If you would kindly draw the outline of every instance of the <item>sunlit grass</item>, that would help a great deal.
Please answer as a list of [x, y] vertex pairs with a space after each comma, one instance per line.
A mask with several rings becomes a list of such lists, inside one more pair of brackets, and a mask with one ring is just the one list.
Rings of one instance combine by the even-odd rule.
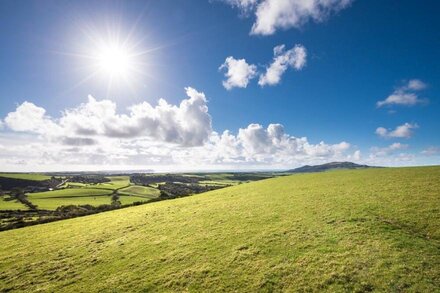
[[8, 197], [10, 196], [0, 196], [0, 210], [27, 210], [28, 208], [24, 205], [18, 201], [14, 199], [12, 200], [5, 200], [10, 198]]
[[51, 177], [46, 175], [34, 173], [0, 173], [0, 177], [10, 178], [19, 179], [32, 180], [37, 181], [41, 181], [50, 179]]
[[8, 231], [0, 232], [0, 291], [100, 292], [105, 291], [131, 292], [135, 291], [202, 292], [225, 291], [248, 292], [294, 291], [313, 292], [436, 292], [440, 286], [440, 167], [376, 169], [309, 174], [301, 174], [249, 183], [183, 198], [112, 211], [90, 216]]
[[142, 186], [129, 186], [131, 187], [124, 188], [119, 190], [119, 194], [132, 195], [149, 198], [155, 198], [159, 196], [160, 192], [159, 190], [154, 188]]

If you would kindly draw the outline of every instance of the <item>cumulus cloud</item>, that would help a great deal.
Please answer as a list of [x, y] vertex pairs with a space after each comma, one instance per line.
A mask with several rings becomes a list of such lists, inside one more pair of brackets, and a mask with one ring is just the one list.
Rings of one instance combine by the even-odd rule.
[[215, 134], [211, 140], [211, 144], [212, 151], [219, 162], [243, 162], [259, 164], [263, 163], [267, 163], [283, 165], [296, 165], [300, 162], [322, 161], [341, 158], [346, 158], [345, 153], [350, 147], [350, 144], [344, 141], [336, 144], [329, 144], [322, 142], [315, 144], [310, 143], [306, 137], [296, 137], [285, 133], [283, 125], [279, 124], [269, 124], [266, 128], [259, 124], [253, 123], [244, 128], [240, 128], [237, 135], [233, 135], [229, 131], [225, 131], [222, 135]]
[[4, 120], [7, 126], [12, 130], [20, 132], [28, 132], [43, 133], [55, 130], [57, 126], [50, 117], [46, 115], [46, 110], [43, 108], [37, 106], [32, 103], [26, 101], [17, 107], [16, 111], [9, 113]]
[[266, 68], [266, 72], [263, 74], [261, 74], [258, 82], [260, 86], [271, 85], [275, 85], [280, 83], [282, 76], [289, 66], [297, 70], [301, 70], [305, 66], [307, 57], [307, 52], [304, 46], [297, 44], [293, 48], [286, 51], [285, 45], [279, 45], [274, 48], [274, 55], [273, 62]]
[[75, 108], [65, 110], [60, 118], [56, 120], [46, 115], [45, 109], [37, 106], [32, 103], [26, 102], [17, 107], [16, 111], [9, 113], [5, 119], [7, 126], [14, 131], [29, 132], [40, 134], [55, 140], [59, 138], [64, 144], [81, 145], [94, 143], [90, 138], [95, 136], [115, 138], [146, 137], [156, 140], [188, 146], [195, 146], [203, 144], [208, 138], [212, 131], [211, 124], [211, 118], [208, 113], [207, 100], [204, 94], [188, 86], [186, 93], [188, 98], [183, 100], [178, 106], [169, 104], [163, 99], [159, 100], [158, 106], [153, 106], [146, 102], [129, 107], [129, 114], [118, 114], [116, 104], [109, 100], [98, 101], [90, 95], [88, 101]]
[[414, 131], [413, 130], [418, 128], [419, 127], [417, 124], [405, 123], [405, 124], [398, 126], [393, 130], [387, 129], [383, 127], [378, 127], [375, 132], [375, 133], [381, 137], [388, 138], [408, 138], [412, 137]]
[[348, 7], [352, 2], [352, 0], [223, 0], [227, 3], [234, 7], [236, 7], [246, 14], [250, 11], [254, 11], [256, 18], [251, 30], [251, 34], [258, 35], [269, 35], [273, 34], [279, 29], [299, 28], [309, 21], [322, 22], [330, 15], [343, 9]]
[[[211, 121], [206, 104], [206, 97], [201, 93], [191, 88], [187, 88], [188, 97], [178, 105], [171, 105], [162, 100], [156, 107], [146, 103], [137, 104], [129, 108], [128, 114], [118, 114], [116, 104], [108, 100], [98, 101], [90, 96], [88, 101], [76, 107], [63, 111], [58, 119], [47, 115], [45, 110], [28, 102], [7, 115], [8, 126], [13, 132], [0, 132], [0, 144], [2, 148], [0, 155], [0, 165], [11, 170], [55, 170], [59, 169], [88, 170], [95, 168], [120, 169], [152, 168], [156, 170], [208, 169], [223, 168], [237, 169], [244, 168], [290, 168], [304, 164], [321, 163], [331, 160], [346, 160], [352, 156], [349, 152], [350, 144], [344, 141], [334, 144], [329, 144], [324, 142], [312, 143], [305, 137], [296, 137], [285, 132], [283, 125], [273, 123], [264, 128], [261, 124], [254, 123], [239, 129], [235, 134], [228, 130], [219, 134], [211, 129]], [[30, 121], [18, 121], [27, 113]]]
[[376, 102], [377, 107], [389, 106], [393, 105], [412, 106], [419, 104], [427, 103], [428, 101], [427, 99], [423, 99], [419, 97], [417, 92], [423, 90], [428, 86], [420, 80], [414, 79], [408, 81], [405, 85], [399, 87], [390, 95], [384, 100]]
[[247, 63], [245, 59], [236, 59], [231, 56], [226, 58], [224, 63], [220, 66], [220, 70], [226, 69], [225, 76], [227, 79], [223, 81], [223, 85], [228, 91], [234, 87], [246, 88], [250, 80], [256, 76], [257, 70], [257, 66]]

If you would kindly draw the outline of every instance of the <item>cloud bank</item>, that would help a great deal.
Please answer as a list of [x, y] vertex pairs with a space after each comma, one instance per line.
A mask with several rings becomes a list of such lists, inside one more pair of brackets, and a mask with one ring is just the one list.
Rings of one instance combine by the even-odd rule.
[[228, 130], [219, 133], [213, 130], [205, 94], [189, 87], [185, 89], [187, 97], [177, 105], [173, 105], [161, 98], [156, 106], [145, 102], [130, 106], [123, 114], [111, 100], [98, 100], [90, 96], [87, 101], [73, 108], [63, 110], [58, 117], [50, 117], [45, 109], [30, 102], [24, 102], [4, 118], [5, 127], [0, 133], [0, 145], [2, 149], [0, 156], [0, 163], [9, 170], [86, 170], [90, 168], [147, 168], [172, 170], [289, 168], [308, 163], [320, 163], [332, 160], [344, 160], [360, 157], [359, 150], [352, 150], [350, 143], [343, 141], [331, 144], [325, 142], [313, 143], [305, 137], [297, 137], [285, 132], [283, 125], [275, 123], [264, 126], [255, 122], [235, 132]]
[[159, 141], [179, 144], [183, 146], [193, 146], [202, 145], [208, 138], [212, 131], [211, 124], [211, 118], [208, 112], [207, 101], [204, 94], [188, 86], [186, 93], [188, 98], [183, 100], [178, 106], [168, 104], [164, 99], [160, 99], [157, 106], [153, 106], [146, 102], [131, 106], [128, 114], [118, 114], [116, 110], [116, 104], [109, 100], [98, 101], [90, 95], [88, 101], [75, 108], [63, 111], [60, 119], [54, 119], [46, 115], [44, 109], [29, 102], [25, 102], [17, 107], [16, 111], [9, 113], [5, 119], [6, 124], [12, 131], [36, 133], [53, 140], [62, 139], [67, 145], [71, 141], [75, 146], [81, 141], [91, 145], [91, 140], [84, 137], [93, 138], [105, 137], [110, 138], [122, 138], [145, 137]]

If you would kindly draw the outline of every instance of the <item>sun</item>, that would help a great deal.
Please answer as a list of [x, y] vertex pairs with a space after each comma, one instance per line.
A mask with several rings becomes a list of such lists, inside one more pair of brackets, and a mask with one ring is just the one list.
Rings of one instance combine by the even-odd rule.
[[116, 44], [105, 44], [99, 48], [96, 53], [95, 59], [96, 63], [95, 65], [97, 70], [102, 74], [111, 77], [129, 77], [130, 74], [135, 68], [136, 63], [135, 56], [129, 49], [120, 44], [114, 43]]
[[138, 33], [136, 24], [128, 29], [120, 23], [110, 23], [100, 25], [85, 23], [79, 26], [78, 35], [73, 40], [74, 43], [72, 52], [62, 52], [60, 53], [74, 57], [77, 70], [80, 80], [74, 84], [72, 88], [90, 84], [95, 88], [106, 90], [107, 96], [111, 96], [121, 92], [125, 93], [130, 92], [133, 97], [140, 91], [144, 89], [151, 80], [158, 80], [158, 74], [156, 52], [164, 48], [166, 45], [159, 45], [148, 35]]

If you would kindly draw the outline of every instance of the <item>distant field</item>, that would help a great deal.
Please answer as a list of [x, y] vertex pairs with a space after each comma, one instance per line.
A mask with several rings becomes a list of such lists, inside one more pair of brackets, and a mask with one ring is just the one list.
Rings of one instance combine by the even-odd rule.
[[109, 188], [114, 189], [118, 189], [129, 185], [130, 183], [130, 181], [129, 176], [112, 176], [110, 177], [106, 177], [108, 178], [112, 181], [110, 182], [97, 184], [96, 186], [99, 187]]
[[153, 198], [158, 197], [160, 193], [160, 191], [154, 188], [141, 186], [129, 186], [131, 187], [124, 188], [120, 190], [119, 191], [120, 194], [130, 195], [134, 195], [142, 197]]
[[204, 181], [200, 181], [199, 184], [204, 185], [217, 185], [221, 186], [230, 185], [236, 185], [240, 183], [240, 181], [224, 180], [215, 181], [211, 180], [202, 180]]
[[91, 292], [158, 292], [212, 292], [216, 291], [253, 292], [438, 292], [440, 285], [440, 167], [374, 169], [293, 175], [244, 184], [179, 199], [164, 201], [47, 224], [0, 232], [0, 291]]
[[110, 177], [106, 177], [112, 181], [108, 182], [95, 184], [89, 184], [74, 182], [68, 182], [63, 186], [66, 187], [70, 186], [73, 187], [82, 187], [98, 189], [109, 189], [113, 190], [121, 188], [130, 185], [129, 176], [108, 176]]
[[144, 197], [136, 196], [121, 195], [120, 197], [119, 195], [119, 200], [123, 206], [124, 205], [131, 204], [135, 202], [147, 202], [150, 198], [143, 196]]
[[91, 206], [107, 205], [111, 204], [111, 196], [107, 195], [102, 195], [98, 196], [67, 197], [57, 198], [32, 198], [30, 199], [33, 204], [37, 205], [38, 209], [49, 210], [54, 210], [61, 206], [74, 205], [93, 205]]
[[62, 189], [51, 191], [44, 192], [30, 193], [27, 195], [30, 200], [45, 198], [64, 197], [75, 197], [94, 196], [107, 195], [112, 193], [112, 191], [110, 190], [101, 189], [85, 188], [65, 188], [67, 189]]
[[18, 179], [32, 180], [39, 181], [47, 180], [51, 178], [50, 176], [40, 174], [28, 173], [0, 173], [0, 177], [2, 177]]
[[54, 210], [58, 207], [64, 205], [84, 205], [89, 204], [93, 206], [96, 206], [104, 204], [111, 204], [111, 198], [109, 195], [113, 192], [110, 190], [101, 189], [83, 188], [67, 188], [58, 190], [43, 192], [34, 193], [30, 193], [27, 195], [28, 199], [40, 209], [50, 210]]
[[5, 196], [0, 196], [0, 210], [27, 210], [27, 207], [21, 203], [15, 200], [5, 200]]

